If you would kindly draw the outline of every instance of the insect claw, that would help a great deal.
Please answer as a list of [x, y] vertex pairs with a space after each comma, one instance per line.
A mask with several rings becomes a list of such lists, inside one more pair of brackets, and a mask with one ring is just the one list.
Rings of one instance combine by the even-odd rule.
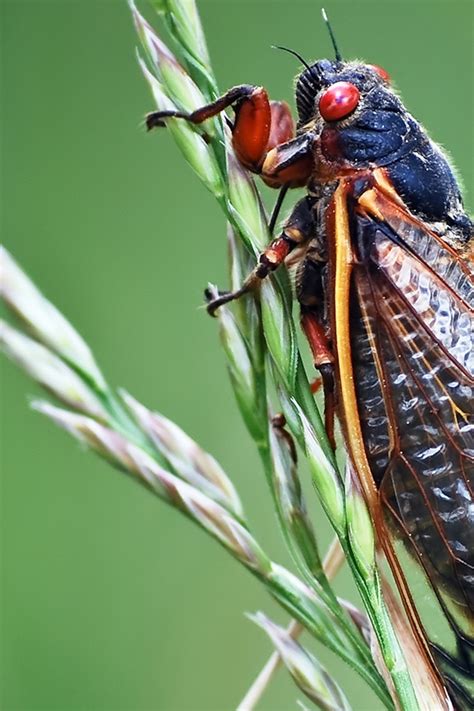
[[144, 121], [147, 131], [151, 131], [153, 128], [160, 127], [165, 127], [165, 123], [159, 116], [160, 112], [151, 112], [146, 115]]
[[271, 424], [276, 435], [282, 439], [286, 444], [293, 462], [296, 466], [297, 462], [297, 452], [294, 440], [292, 436], [285, 428], [287, 423], [285, 417], [282, 413], [278, 413], [271, 418]]
[[167, 125], [163, 119], [170, 118], [180, 118], [190, 120], [190, 115], [187, 114], [174, 109], [170, 110], [155, 111], [148, 113], [145, 117], [145, 122], [148, 130], [151, 130], [156, 127], [164, 127]]
[[229, 301], [233, 300], [234, 296], [233, 292], [225, 291], [222, 292], [220, 291], [217, 292], [218, 296], [214, 298], [214, 293], [210, 288], [206, 288], [204, 294], [205, 298], [207, 302], [207, 311], [210, 316], [215, 317], [215, 313], [218, 308]]

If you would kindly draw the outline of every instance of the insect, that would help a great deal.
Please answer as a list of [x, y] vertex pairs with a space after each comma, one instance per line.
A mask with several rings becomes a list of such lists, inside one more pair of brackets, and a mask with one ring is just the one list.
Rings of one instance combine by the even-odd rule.
[[[301, 324], [324, 384], [326, 429], [332, 440], [334, 414], [341, 423], [349, 458], [360, 482], [410, 620], [458, 709], [474, 708], [474, 227], [465, 211], [457, 181], [448, 160], [391, 89], [389, 75], [378, 66], [342, 60], [328, 22], [336, 58], [308, 63], [292, 50], [305, 67], [296, 82], [297, 128], [286, 103], [270, 101], [264, 88], [250, 85], [235, 86], [220, 98], [188, 115], [174, 110], [148, 114], [147, 127], [163, 125], [163, 119], [172, 116], [198, 124], [232, 106], [235, 114], [232, 130], [234, 151], [243, 165], [284, 194], [289, 188], [306, 187], [306, 191], [239, 290], [222, 293], [208, 305], [209, 312], [255, 288], [260, 281], [297, 253], [296, 292], [301, 311]], [[407, 583], [406, 566], [400, 541], [419, 565], [421, 582], [432, 592], [428, 616], [414, 604], [413, 585]]]

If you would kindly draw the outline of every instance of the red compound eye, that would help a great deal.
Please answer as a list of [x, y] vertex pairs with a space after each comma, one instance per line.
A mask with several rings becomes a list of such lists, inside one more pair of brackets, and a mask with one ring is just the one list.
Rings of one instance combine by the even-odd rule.
[[370, 64], [369, 66], [381, 77], [384, 82], [390, 83], [391, 79], [390, 75], [389, 74], [386, 70], [379, 66], [378, 65]]
[[348, 82], [336, 82], [325, 91], [320, 98], [319, 103], [319, 110], [323, 118], [327, 121], [334, 121], [342, 119], [346, 117], [354, 111], [358, 104], [360, 99], [360, 93], [356, 86]]

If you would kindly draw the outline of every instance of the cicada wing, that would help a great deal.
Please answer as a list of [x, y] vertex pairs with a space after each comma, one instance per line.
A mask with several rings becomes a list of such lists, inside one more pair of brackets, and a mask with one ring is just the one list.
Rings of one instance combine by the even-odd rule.
[[[420, 591], [409, 585], [431, 650], [447, 684], [460, 706], [473, 707], [474, 659], [474, 353], [473, 279], [470, 265], [454, 250], [455, 238], [441, 239], [398, 207], [386, 211], [386, 220], [357, 207], [349, 213], [351, 256], [348, 315], [349, 349], [340, 334], [345, 329], [335, 307], [334, 324], [337, 362], [344, 388], [344, 373], [349, 364], [340, 362], [350, 356], [357, 415], [364, 452], [377, 492], [379, 508], [404, 571], [405, 579], [414, 585], [413, 568], [401, 548], [408, 550], [427, 583]], [[349, 441], [354, 438], [354, 422], [346, 423]], [[342, 420], [355, 417], [343, 405]], [[340, 392], [340, 401], [347, 400], [347, 393]]]

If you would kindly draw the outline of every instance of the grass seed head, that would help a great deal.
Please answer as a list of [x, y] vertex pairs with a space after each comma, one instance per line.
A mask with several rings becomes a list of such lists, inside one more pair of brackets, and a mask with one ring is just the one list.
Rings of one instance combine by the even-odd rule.
[[[180, 110], [190, 112], [204, 105], [206, 100], [203, 94], [171, 51], [137, 9], [134, 3], [130, 0], [130, 6], [139, 38], [156, 73], [157, 78], [162, 84], [167, 94]], [[208, 135], [214, 134], [213, 121], [207, 121], [202, 125]]]
[[229, 207], [233, 215], [248, 249], [257, 255], [268, 245], [269, 235], [266, 218], [253, 180], [237, 159], [231, 146], [231, 139], [229, 131], [226, 131], [227, 155], [227, 169], [229, 200]]
[[[221, 341], [227, 358], [227, 365], [237, 401], [246, 424], [253, 438], [257, 441], [263, 441], [266, 435], [267, 419], [266, 401], [262, 395], [262, 390], [257, 382], [256, 371], [253, 355], [248, 346], [238, 326], [236, 319], [228, 307], [222, 306], [217, 311]], [[209, 285], [208, 289], [212, 298], [217, 297], [217, 288], [213, 285]]]
[[318, 707], [327, 711], [349, 711], [350, 707], [343, 693], [324, 667], [300, 644], [291, 637], [287, 630], [276, 624], [260, 611], [254, 615], [249, 615], [250, 619], [265, 631], [279, 653], [282, 660], [297, 685]]
[[293, 400], [293, 404], [299, 416], [303, 430], [304, 443], [314, 485], [319, 496], [323, 507], [327, 514], [336, 532], [345, 537], [346, 523], [346, 517], [344, 503], [344, 494], [341, 481], [335, 469], [325, 455], [310, 422], [297, 402]]
[[56, 307], [51, 304], [41, 293], [4, 247], [0, 245], [0, 296], [35, 338], [80, 370], [84, 372], [87, 377], [91, 379], [99, 390], [105, 389], [105, 381], [88, 347], [83, 339]]
[[25, 371], [31, 377], [50, 392], [63, 403], [84, 413], [105, 421], [108, 416], [100, 401], [93, 392], [76, 373], [56, 355], [43, 345], [25, 335], [5, 322], [0, 321], [0, 346], [5, 354]]
[[156, 9], [160, 12], [165, 12], [173, 33], [182, 47], [193, 61], [209, 73], [211, 72], [209, 55], [205, 38], [196, 4], [194, 0], [153, 0]]
[[[168, 129], [186, 160], [207, 188], [219, 199], [223, 196], [224, 192], [220, 173], [213, 152], [204, 139], [183, 119], [169, 118], [164, 120]], [[138, 57], [140, 67], [151, 88], [158, 110], [175, 110], [177, 107], [167, 95], [163, 86], [149, 70], [144, 61]]]
[[222, 503], [239, 517], [243, 515], [242, 504], [232, 483], [214, 457], [205, 451], [177, 425], [167, 418], [155, 412], [149, 410], [130, 395], [122, 391], [122, 398], [134, 416], [142, 431], [148, 435], [156, 447], [170, 463], [177, 474], [187, 482], [200, 488], [212, 498]]

